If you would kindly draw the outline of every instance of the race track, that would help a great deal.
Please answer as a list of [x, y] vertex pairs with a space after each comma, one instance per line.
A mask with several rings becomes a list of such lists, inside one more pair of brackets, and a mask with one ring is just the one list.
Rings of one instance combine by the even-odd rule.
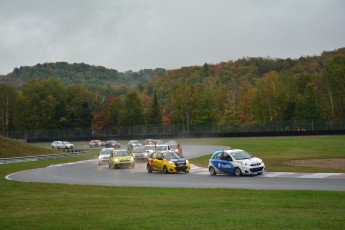
[[[12, 180], [27, 182], [61, 183], [66, 184], [100, 185], [113, 186], [163, 187], [176, 188], [236, 188], [266, 190], [313, 190], [336, 191], [345, 191], [345, 174], [337, 173], [318, 173], [314, 174], [300, 173], [267, 172], [263, 175], [257, 176], [244, 176], [240, 177], [223, 175], [211, 176], [206, 168], [200, 168], [193, 165], [189, 174], [182, 173], [174, 174], [164, 174], [159, 172], [147, 173], [145, 162], [137, 162], [135, 169], [126, 168], [118, 169], [110, 169], [106, 164], [98, 166], [96, 159], [63, 164], [53, 165], [48, 167], [24, 171], [11, 174], [5, 178]], [[220, 146], [198, 146], [186, 145], [184, 147], [185, 157], [190, 158], [211, 153], [216, 150], [224, 148]]]

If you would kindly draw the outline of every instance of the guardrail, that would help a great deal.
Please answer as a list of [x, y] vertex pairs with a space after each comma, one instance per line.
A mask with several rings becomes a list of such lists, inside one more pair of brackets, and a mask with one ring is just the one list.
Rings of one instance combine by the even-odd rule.
[[0, 158], [0, 164], [17, 163], [22, 162], [26, 162], [42, 160], [55, 159], [62, 158], [66, 158], [82, 156], [88, 155], [90, 154], [90, 150], [62, 150], [66, 153], [56, 154], [43, 155], [31, 156], [18, 157], [6, 158]]

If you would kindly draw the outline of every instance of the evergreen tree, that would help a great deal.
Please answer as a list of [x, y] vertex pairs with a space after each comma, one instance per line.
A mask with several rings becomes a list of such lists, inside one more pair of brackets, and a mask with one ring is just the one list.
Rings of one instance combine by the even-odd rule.
[[148, 124], [162, 124], [162, 117], [159, 103], [158, 102], [156, 92], [154, 92], [154, 96], [152, 101], [148, 110]]

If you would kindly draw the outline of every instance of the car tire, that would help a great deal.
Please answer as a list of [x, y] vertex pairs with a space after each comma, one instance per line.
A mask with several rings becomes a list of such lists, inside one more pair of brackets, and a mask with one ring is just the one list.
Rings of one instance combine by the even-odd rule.
[[241, 169], [237, 167], [234, 169], [234, 174], [237, 176], [241, 176], [242, 174]]
[[150, 173], [152, 173], [152, 169], [150, 165], [148, 163], [146, 167], [147, 168], [147, 172]]
[[164, 164], [163, 168], [163, 172], [164, 174], [168, 174], [168, 170], [166, 166]]
[[210, 166], [209, 169], [209, 171], [210, 175], [214, 176], [218, 174], [217, 173], [214, 167]]

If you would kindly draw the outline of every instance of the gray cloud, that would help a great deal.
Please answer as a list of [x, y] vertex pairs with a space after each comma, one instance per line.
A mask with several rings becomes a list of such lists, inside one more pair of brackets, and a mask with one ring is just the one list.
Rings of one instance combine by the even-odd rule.
[[205, 63], [216, 63], [248, 56], [257, 56], [277, 58], [295, 58], [307, 55], [317, 55], [326, 50], [333, 50], [345, 46], [345, 2], [341, 0], [274, 0], [249, 0], [245, 1], [235, 0], [97, 0], [62, 0], [58, 1], [48, 0], [0, 0], [0, 74], [5, 74], [17, 67], [40, 63], [62, 61], [100, 65], [121, 71], [160, 67], [169, 69], [192, 65], [201, 65]]

